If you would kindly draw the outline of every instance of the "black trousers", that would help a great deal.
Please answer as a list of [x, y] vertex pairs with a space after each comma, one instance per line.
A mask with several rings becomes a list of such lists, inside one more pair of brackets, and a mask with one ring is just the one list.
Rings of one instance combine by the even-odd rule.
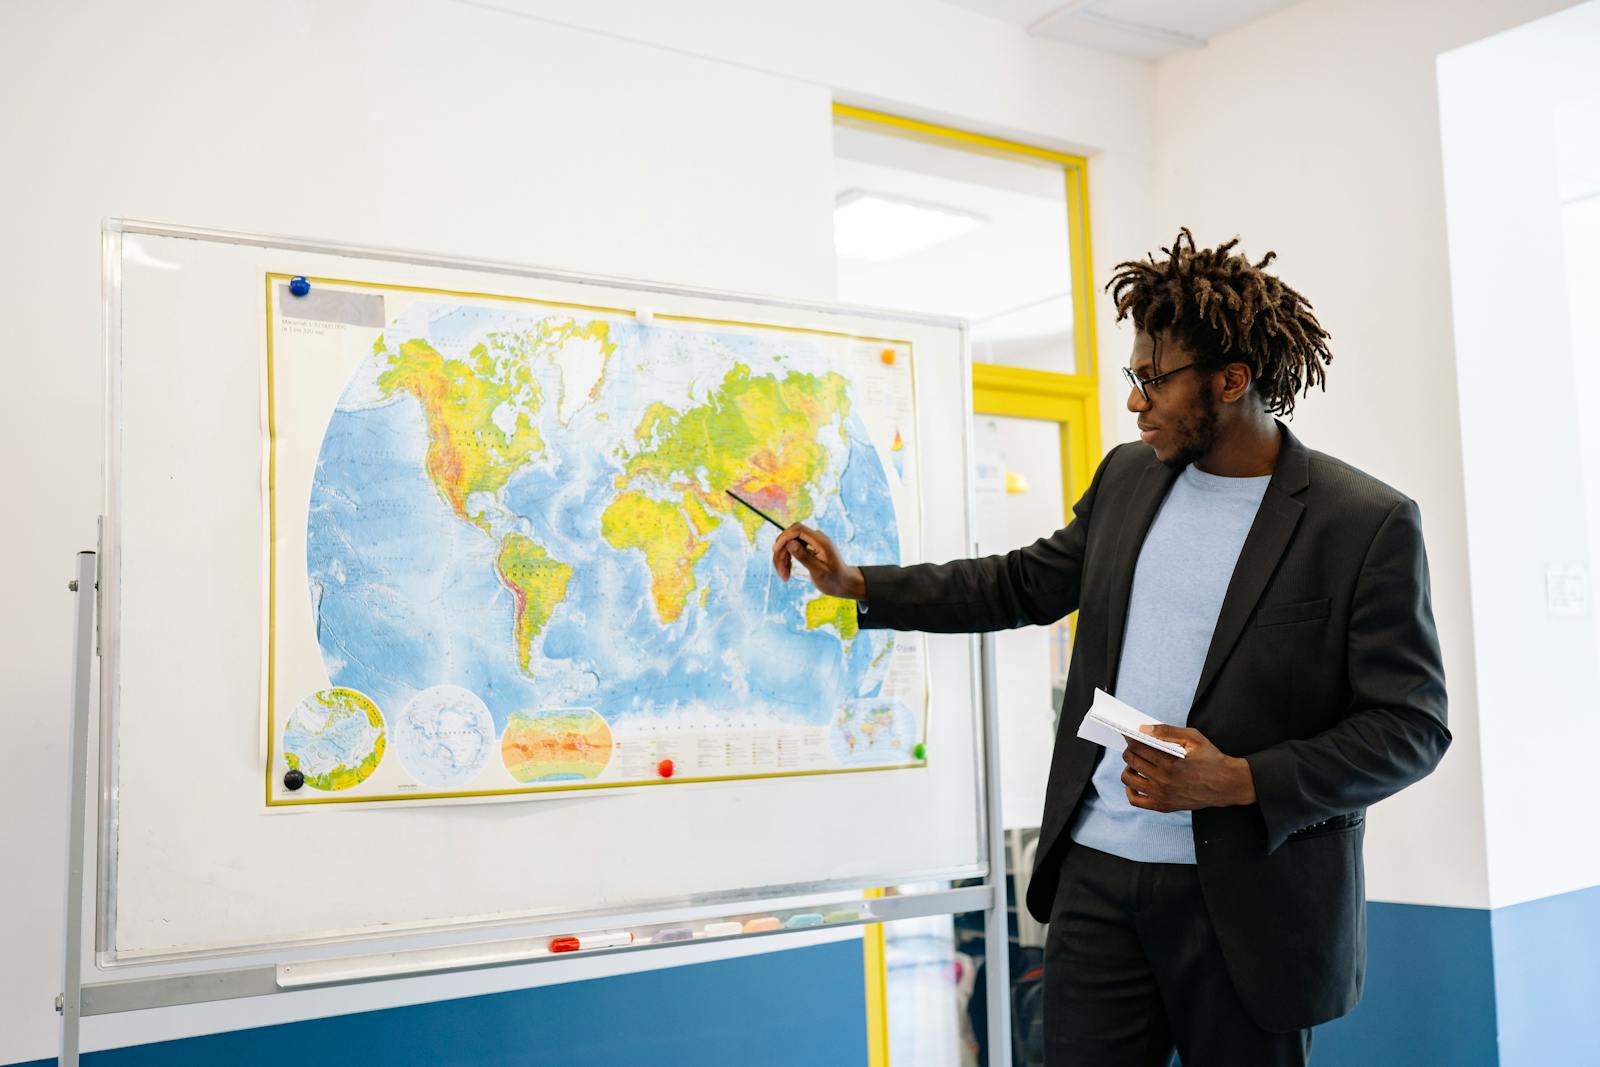
[[1068, 848], [1049, 924], [1044, 963], [1044, 1025], [1048, 1067], [1168, 1067], [1176, 1050], [1184, 1067], [1302, 1067], [1309, 1062], [1311, 1030], [1277, 1033], [1262, 1030], [1245, 1012], [1231, 981], [1203, 900], [1196, 870], [1192, 865], [1133, 862], [1073, 843]]

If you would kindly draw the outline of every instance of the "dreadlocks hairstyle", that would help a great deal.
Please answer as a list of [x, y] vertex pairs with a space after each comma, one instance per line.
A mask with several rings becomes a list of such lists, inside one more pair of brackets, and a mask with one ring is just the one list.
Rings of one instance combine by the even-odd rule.
[[1274, 414], [1292, 415], [1297, 393], [1308, 395], [1313, 385], [1326, 389], [1324, 365], [1332, 361], [1325, 332], [1304, 296], [1264, 271], [1277, 255], [1270, 251], [1254, 265], [1244, 255], [1233, 252], [1238, 237], [1211, 249], [1197, 250], [1191, 232], [1183, 227], [1161, 263], [1153, 257], [1120, 263], [1107, 286], [1116, 302], [1118, 322], [1131, 315], [1137, 328], [1153, 334], [1168, 330], [1194, 352], [1202, 369], [1217, 369], [1234, 362], [1247, 364], [1266, 410]]

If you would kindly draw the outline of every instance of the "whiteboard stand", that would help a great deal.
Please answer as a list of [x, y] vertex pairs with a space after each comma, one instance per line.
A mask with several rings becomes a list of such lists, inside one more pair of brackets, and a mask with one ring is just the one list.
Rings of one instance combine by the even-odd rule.
[[76, 555], [76, 577], [68, 585], [74, 596], [74, 643], [69, 755], [68, 849], [66, 867], [66, 927], [64, 943], [63, 990], [56, 999], [56, 1009], [61, 1015], [60, 1064], [64, 1067], [77, 1067], [79, 1058], [82, 975], [84, 862], [89, 710], [94, 654], [95, 601], [97, 582], [97, 553], [85, 550]]
[[[83, 982], [85, 854], [88, 815], [90, 699], [97, 645], [98, 553], [84, 550], [76, 555], [76, 578], [68, 584], [74, 595], [72, 710], [70, 721], [66, 920], [61, 991], [54, 1005], [61, 1018], [59, 1066], [79, 1067], [82, 1017], [291, 992], [314, 987], [363, 984], [393, 979], [467, 972], [571, 958], [567, 955], [531, 954], [503, 947], [517, 942], [463, 944], [441, 948], [415, 947], [362, 956], [325, 957], [320, 964], [263, 963], [235, 968], [172, 972], [87, 983]], [[849, 925], [976, 911], [985, 912], [989, 1063], [1012, 1063], [1008, 915], [1005, 887], [1006, 843], [1000, 806], [998, 722], [993, 638], [981, 638], [982, 702], [989, 870], [983, 884], [871, 899], [861, 905], [860, 918]], [[674, 947], [645, 941], [602, 952], [633, 952]], [[791, 931], [779, 930], [730, 935], [746, 939], [779, 936]]]
[[[999, 716], [994, 636], [985, 633], [981, 639], [981, 658], [982, 706], [986, 754], [987, 828], [989, 880], [993, 888], [993, 899], [986, 910], [985, 941], [988, 1029], [989, 1046], [987, 1063], [1001, 1067], [1012, 1064], [1009, 928], [1006, 886], [1006, 836], [1001, 805]], [[1018, 905], [1023, 902], [1019, 892]]]

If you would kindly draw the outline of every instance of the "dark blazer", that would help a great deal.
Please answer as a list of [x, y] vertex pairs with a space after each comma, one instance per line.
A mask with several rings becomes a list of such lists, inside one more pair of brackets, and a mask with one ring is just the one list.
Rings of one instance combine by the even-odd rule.
[[[1226, 753], [1248, 759], [1258, 800], [1254, 805], [1195, 811], [1193, 825], [1200, 883], [1232, 979], [1247, 1010], [1267, 1030], [1284, 1031], [1316, 1025], [1349, 1012], [1360, 996], [1365, 956], [1363, 829], [1365, 809], [1431, 772], [1447, 749], [1446, 694], [1418, 509], [1412, 500], [1362, 472], [1305, 446], [1280, 423], [1282, 446], [1277, 466], [1233, 571], [1187, 721]], [[1066, 529], [1002, 556], [907, 567], [863, 567], [867, 593], [861, 625], [950, 633], [1049, 624], [1080, 610], [1027, 905], [1036, 919], [1048, 921], [1074, 814], [1103, 748], [1075, 736], [1097, 686], [1114, 693], [1133, 574], [1142, 543], [1176, 474], [1139, 442], [1107, 454]]]

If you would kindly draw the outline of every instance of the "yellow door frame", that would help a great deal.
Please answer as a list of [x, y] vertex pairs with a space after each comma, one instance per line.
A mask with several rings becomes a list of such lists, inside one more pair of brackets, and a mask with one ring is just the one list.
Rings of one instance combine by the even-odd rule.
[[983, 154], [1032, 159], [1060, 166], [1063, 172], [1068, 225], [1069, 266], [1074, 322], [1074, 373], [1060, 377], [1093, 381], [1097, 373], [1090, 231], [1087, 188], [1087, 159], [1081, 156], [845, 104], [833, 104], [834, 122], [941, 144]]
[[[1068, 219], [1069, 273], [1073, 305], [1074, 373], [1064, 374], [987, 364], [973, 365], [974, 414], [1036, 419], [1058, 423], [1065, 512], [1063, 522], [1070, 520], [1070, 508], [1087, 486], [1102, 455], [1087, 186], [1087, 161], [1085, 157], [837, 102], [833, 106], [834, 121], [982, 153], [1042, 160], [1063, 168]], [[864, 934], [868, 1067], [889, 1067], [889, 1044], [886, 964], [882, 924], [870, 924]], [[868, 891], [867, 896], [882, 896], [882, 889]]]

